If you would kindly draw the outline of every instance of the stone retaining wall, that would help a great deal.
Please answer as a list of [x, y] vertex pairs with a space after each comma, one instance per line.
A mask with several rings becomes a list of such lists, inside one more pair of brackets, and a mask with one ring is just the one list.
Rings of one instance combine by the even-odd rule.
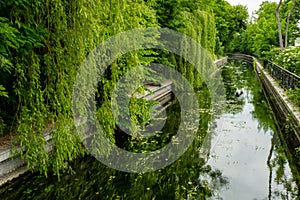
[[279, 121], [282, 131], [282, 132], [286, 132], [290, 133], [289, 138], [290, 142], [289, 143], [291, 148], [295, 148], [300, 146], [300, 114], [298, 110], [288, 99], [288, 97], [284, 90], [269, 74], [261, 65], [258, 61], [255, 64], [255, 69], [259, 76], [262, 83], [263, 87], [267, 94], [267, 96], [278, 121]]
[[276, 116], [276, 118], [280, 125], [282, 132], [289, 134], [284, 137], [289, 140], [289, 149], [293, 149], [300, 146], [300, 113], [298, 109], [288, 100], [288, 97], [284, 90], [275, 80], [268, 72], [266, 69], [264, 69], [260, 62], [256, 61], [254, 57], [248, 55], [242, 54], [230, 54], [229, 59], [243, 60], [250, 63], [254, 64], [256, 72], [261, 82], [267, 98], [270, 103], [273, 110]]

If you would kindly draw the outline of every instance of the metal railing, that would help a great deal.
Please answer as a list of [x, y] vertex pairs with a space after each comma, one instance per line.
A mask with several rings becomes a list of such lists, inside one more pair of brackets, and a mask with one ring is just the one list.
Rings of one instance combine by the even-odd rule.
[[269, 70], [268, 71], [272, 76], [272, 77], [276, 79], [281, 86], [285, 89], [295, 89], [297, 86], [299, 89], [300, 85], [300, 77], [293, 73], [269, 61], [264, 61], [263, 65], [265, 69]]
[[264, 68], [268, 70], [269, 74], [279, 83], [281, 87], [287, 90], [291, 89], [295, 89], [296, 87], [300, 88], [300, 77], [293, 73], [271, 62], [267, 60], [261, 61], [263, 60], [259, 59], [257, 55], [250, 54], [252, 55], [237, 53], [233, 53], [235, 54], [228, 54], [228, 56], [234, 59], [242, 59], [250, 63], [253, 62], [254, 58], [258, 60], [261, 64], [262, 63]]

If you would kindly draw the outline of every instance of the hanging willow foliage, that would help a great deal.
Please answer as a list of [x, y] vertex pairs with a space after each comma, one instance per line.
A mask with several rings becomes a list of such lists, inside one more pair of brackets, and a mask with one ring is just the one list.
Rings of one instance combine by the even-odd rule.
[[[0, 135], [5, 122], [16, 128], [11, 130], [15, 131], [19, 136], [16, 144], [27, 150], [18, 152], [27, 162], [31, 169], [35, 168], [45, 173], [50, 170], [57, 174], [62, 170], [69, 169], [69, 161], [85, 153], [79, 137], [75, 132], [72, 111], [72, 94], [74, 82], [79, 68], [88, 54], [104, 40], [118, 33], [135, 28], [156, 27], [160, 26], [158, 19], [162, 19], [157, 8], [155, 1], [131, 0], [42, 0], [19, 0], [15, 1], [8, 1], [1, 4], [3, 12], [0, 17], [0, 62], [1, 66], [0, 85], [1, 110], [0, 123]], [[190, 64], [172, 54], [155, 50], [142, 50], [128, 53], [117, 59], [109, 68], [109, 73], [102, 79], [96, 94], [97, 106], [97, 115], [100, 123], [105, 129], [107, 136], [114, 142], [114, 134], [116, 127], [111, 111], [111, 92], [120, 78], [129, 70], [140, 65], [147, 65], [154, 61], [172, 66], [183, 74], [196, 87], [200, 87], [203, 81]], [[214, 53], [215, 43], [215, 30], [214, 17], [210, 11], [191, 8], [191, 11], [182, 10], [176, 17], [169, 17], [172, 21], [172, 28], [187, 34], [198, 42], [210, 52]], [[131, 113], [135, 124], [144, 123], [139, 120], [142, 118], [148, 119], [146, 110], [150, 107], [148, 102], [133, 101], [131, 103]], [[44, 137], [47, 131], [51, 134], [53, 147], [51, 153], [46, 152]], [[146, 76], [147, 72], [141, 71], [140, 76]], [[138, 104], [146, 109], [140, 112]], [[9, 98], [4, 100], [4, 96], [8, 94]], [[4, 87], [8, 93], [4, 93]]]

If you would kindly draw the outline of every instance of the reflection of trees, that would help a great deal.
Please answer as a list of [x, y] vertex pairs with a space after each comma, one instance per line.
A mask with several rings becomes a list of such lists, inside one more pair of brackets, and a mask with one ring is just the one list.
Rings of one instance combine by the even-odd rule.
[[243, 99], [239, 98], [234, 95], [235, 90], [239, 88], [240, 89], [244, 87], [243, 83], [242, 81], [244, 77], [241, 77], [243, 73], [241, 73], [239, 66], [238, 66], [233, 62], [229, 62], [222, 70], [222, 75], [224, 83], [226, 98], [226, 112], [233, 114], [236, 114], [242, 111], [243, 107], [245, 103]]
[[[297, 195], [299, 196], [300, 193], [296, 183], [299, 175], [296, 168], [291, 164], [289, 162], [291, 158], [288, 159], [286, 153], [285, 146], [281, 142], [281, 138], [277, 136], [282, 133], [274, 132], [272, 139], [272, 143], [269, 154], [267, 162], [268, 166], [270, 170], [269, 183], [269, 199], [296, 199]], [[254, 73], [253, 68], [250, 64], [242, 63], [237, 65], [241, 68], [238, 70], [242, 71], [240, 79], [245, 80], [244, 86], [247, 90], [251, 91], [251, 101], [254, 106], [254, 109], [251, 115], [258, 120], [259, 124], [259, 129], [263, 129], [266, 133], [270, 128], [275, 131], [276, 129], [274, 122], [276, 123], [276, 118], [275, 120], [271, 113], [272, 111], [264, 95], [262, 87], [256, 87], [260, 84], [258, 79], [252, 77], [255, 77], [255, 71]], [[277, 185], [282, 185], [285, 189], [285, 191], [279, 188], [273, 189], [274, 183]], [[293, 176], [293, 178], [286, 176], [291, 172], [287, 172], [287, 168], [291, 168]]]
[[[227, 111], [234, 114], [238, 112], [242, 109], [243, 104], [237, 104], [237, 109], [231, 109], [236, 107], [230, 103], [236, 104], [236, 100], [233, 94], [236, 88], [240, 88], [244, 87], [251, 95], [245, 97], [250, 100], [254, 107], [252, 115], [259, 123], [258, 129], [263, 129], [265, 133], [271, 128], [272, 130], [276, 130], [274, 123], [277, 120], [273, 118], [271, 113], [272, 111], [264, 95], [262, 87], [256, 87], [260, 84], [251, 65], [243, 62], [235, 62], [233, 63], [228, 63], [228, 66], [223, 69], [222, 73], [224, 80], [224, 84], [226, 88], [226, 94], [228, 107]], [[299, 174], [296, 168], [291, 161], [292, 160], [286, 153], [287, 149], [281, 143], [281, 138], [277, 136], [278, 133], [274, 133], [267, 163], [270, 169], [269, 184], [269, 199], [295, 199], [300, 196], [299, 185]], [[288, 170], [290, 167], [292, 171], [292, 176]], [[284, 188], [274, 188], [275, 185]]]
[[245, 98], [248, 98], [254, 106], [254, 110], [251, 115], [258, 120], [259, 124], [259, 129], [261, 128], [265, 131], [271, 127], [274, 129], [274, 120], [271, 115], [271, 110], [269, 106], [263, 93], [262, 87], [256, 87], [260, 85], [259, 81], [256, 77], [255, 73], [251, 64], [240, 61], [232, 61], [234, 62], [229, 62], [227, 67], [223, 70], [222, 74], [224, 79], [224, 84], [226, 87], [226, 93], [227, 101], [229, 106], [228, 111], [233, 114], [235, 114], [241, 111], [245, 102], [237, 98], [233, 95], [236, 88], [244, 88], [248, 91], [251, 91], [250, 97], [244, 94]]
[[274, 119], [271, 114], [272, 110], [268, 104], [266, 99], [264, 95], [262, 87], [256, 87], [261, 84], [260, 83], [254, 72], [253, 67], [251, 64], [244, 63], [242, 66], [244, 72], [244, 76], [243, 78], [245, 81], [246, 87], [250, 90], [251, 90], [252, 97], [251, 102], [252, 103], [254, 107], [254, 111], [252, 112], [252, 116], [258, 120], [259, 124], [258, 129], [262, 129], [266, 132], [269, 128], [275, 129], [274, 124]]
[[[267, 163], [270, 169], [269, 186], [269, 199], [285, 199], [296, 198], [300, 193], [296, 183], [297, 181], [299, 186], [299, 173], [296, 168], [290, 161], [294, 159], [289, 155], [287, 155], [288, 148], [282, 144], [283, 138], [277, 136], [283, 133], [277, 132], [273, 133], [272, 143], [269, 154], [268, 158]], [[272, 130], [276, 130], [275, 124], [276, 120], [272, 115], [272, 111], [264, 95], [262, 87], [257, 87], [259, 84], [259, 80], [256, 78], [252, 78], [255, 76], [252, 65], [247, 64], [240, 64], [240, 70], [244, 72], [240, 74], [242, 75], [241, 79], [246, 81], [244, 86], [252, 93], [252, 104], [254, 105], [254, 109], [251, 115], [258, 120], [259, 124], [258, 129], [263, 129], [265, 133], [271, 128]], [[282, 185], [286, 190], [284, 194], [281, 190], [272, 188], [272, 184], [274, 182], [278, 185]], [[287, 177], [287, 173], [291, 173], [286, 171], [288, 167], [291, 168], [294, 179]]]
[[[300, 194], [299, 183], [299, 174], [296, 168], [290, 165], [288, 159], [289, 155], [285, 152], [287, 151], [285, 147], [281, 142], [280, 137], [277, 136], [282, 133], [276, 132], [273, 136], [269, 155], [267, 163], [270, 171], [269, 182], [269, 199], [294, 199], [298, 198]], [[273, 182], [284, 187], [285, 191], [275, 188], [274, 190], [272, 187]], [[286, 171], [289, 165], [292, 171], [293, 177], [287, 177], [290, 172]], [[275, 176], [273, 175], [275, 171]]]
[[[200, 104], [202, 112], [197, 136], [193, 143], [183, 155], [175, 162], [166, 168], [150, 173], [137, 174], [120, 172], [109, 168], [89, 156], [76, 160], [72, 162], [73, 171], [72, 175], [66, 174], [62, 176], [59, 182], [56, 176], [51, 176], [47, 178], [38, 174], [29, 174], [24, 177], [0, 190], [7, 199], [90, 199], [205, 199], [208, 197], [213, 196], [214, 192], [219, 190], [226, 185], [227, 181], [222, 176], [221, 172], [217, 170], [212, 170], [211, 167], [206, 165], [206, 158], [202, 158], [199, 153], [199, 149], [207, 132], [208, 124], [211, 119], [206, 102], [207, 100], [207, 90], [203, 88], [198, 94]], [[180, 112], [179, 106], [176, 102], [168, 108], [168, 122], [164, 128], [164, 133], [160, 139], [159, 143], [169, 142], [169, 136], [176, 132], [178, 120], [177, 119]], [[9, 188], [14, 188], [14, 192], [10, 192]], [[147, 147], [151, 150], [151, 144]]]

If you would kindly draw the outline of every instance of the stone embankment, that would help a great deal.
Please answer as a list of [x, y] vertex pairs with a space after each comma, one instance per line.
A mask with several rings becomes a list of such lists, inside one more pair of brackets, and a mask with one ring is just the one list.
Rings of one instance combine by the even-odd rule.
[[268, 70], [264, 68], [260, 62], [253, 57], [248, 55], [242, 54], [230, 54], [229, 59], [243, 60], [250, 63], [254, 65], [254, 68], [259, 79], [261, 83], [267, 98], [272, 108], [278, 122], [283, 133], [288, 134], [283, 137], [289, 140], [287, 143], [289, 144], [289, 148], [293, 149], [300, 146], [300, 113], [298, 108], [290, 102], [287, 95], [285, 91], [275, 79], [269, 74]]

